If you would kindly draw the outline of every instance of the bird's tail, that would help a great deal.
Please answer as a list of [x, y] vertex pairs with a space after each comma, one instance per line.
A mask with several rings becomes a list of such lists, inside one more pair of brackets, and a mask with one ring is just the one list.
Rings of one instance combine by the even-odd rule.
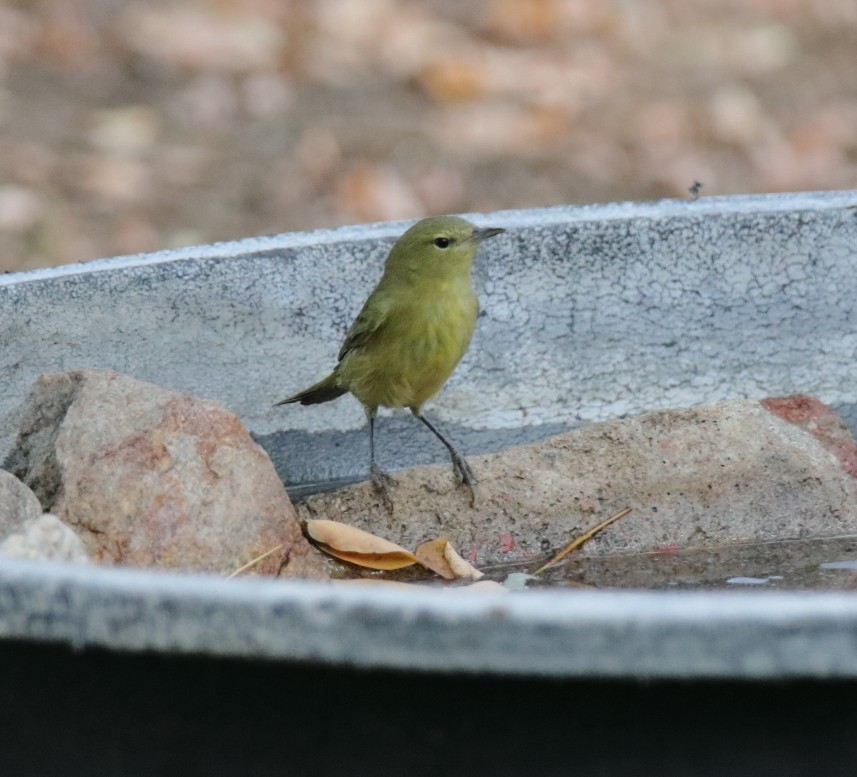
[[274, 406], [298, 402], [303, 405], [315, 404], [322, 403], [333, 400], [348, 392], [337, 383], [336, 372], [333, 372], [321, 380], [304, 390], [282, 400], [276, 403]]

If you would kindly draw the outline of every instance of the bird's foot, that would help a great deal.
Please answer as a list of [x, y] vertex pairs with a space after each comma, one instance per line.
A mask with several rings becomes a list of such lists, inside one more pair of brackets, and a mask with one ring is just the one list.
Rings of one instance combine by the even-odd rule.
[[466, 459], [456, 452], [452, 456], [452, 463], [455, 478], [458, 486], [464, 485], [469, 489], [471, 507], [475, 506], [478, 494], [477, 489], [477, 480]]
[[386, 509], [389, 513], [393, 513], [393, 502], [389, 490], [397, 484], [396, 479], [382, 469], [373, 461], [370, 466], [370, 479], [374, 489], [381, 497]]

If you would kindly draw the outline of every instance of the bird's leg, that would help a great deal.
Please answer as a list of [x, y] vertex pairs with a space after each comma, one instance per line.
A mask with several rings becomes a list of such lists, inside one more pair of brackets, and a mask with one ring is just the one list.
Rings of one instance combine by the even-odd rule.
[[375, 458], [374, 429], [375, 416], [376, 410], [367, 408], [366, 412], [369, 423], [370, 441], [370, 477], [373, 487], [380, 495], [389, 513], [393, 511], [393, 503], [387, 488], [396, 484], [395, 479], [381, 468], [377, 463]]
[[440, 440], [450, 453], [454, 473], [458, 485], [464, 485], [469, 489], [471, 500], [471, 506], [475, 505], [477, 497], [476, 485], [477, 481], [467, 461], [425, 416], [416, 411], [412, 410], [414, 415]]

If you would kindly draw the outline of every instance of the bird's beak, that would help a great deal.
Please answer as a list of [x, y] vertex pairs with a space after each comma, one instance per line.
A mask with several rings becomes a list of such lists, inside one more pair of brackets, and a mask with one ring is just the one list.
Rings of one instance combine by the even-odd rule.
[[473, 232], [470, 238], [474, 242], [479, 243], [486, 239], [507, 231], [505, 229], [488, 227], [489, 228], [474, 228]]

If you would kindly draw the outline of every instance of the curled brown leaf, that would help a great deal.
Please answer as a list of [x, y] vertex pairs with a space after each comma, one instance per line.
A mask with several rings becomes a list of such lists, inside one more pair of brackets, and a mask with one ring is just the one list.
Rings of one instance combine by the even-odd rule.
[[304, 529], [307, 536], [320, 549], [337, 558], [357, 565], [380, 570], [390, 570], [399, 569], [417, 563], [417, 559], [413, 554], [390, 541], [340, 522], [322, 519], [305, 521]]
[[444, 537], [422, 543], [415, 550], [415, 555], [419, 563], [448, 580], [459, 579], [466, 579], [477, 580], [485, 575], [459, 555], [452, 545]]

